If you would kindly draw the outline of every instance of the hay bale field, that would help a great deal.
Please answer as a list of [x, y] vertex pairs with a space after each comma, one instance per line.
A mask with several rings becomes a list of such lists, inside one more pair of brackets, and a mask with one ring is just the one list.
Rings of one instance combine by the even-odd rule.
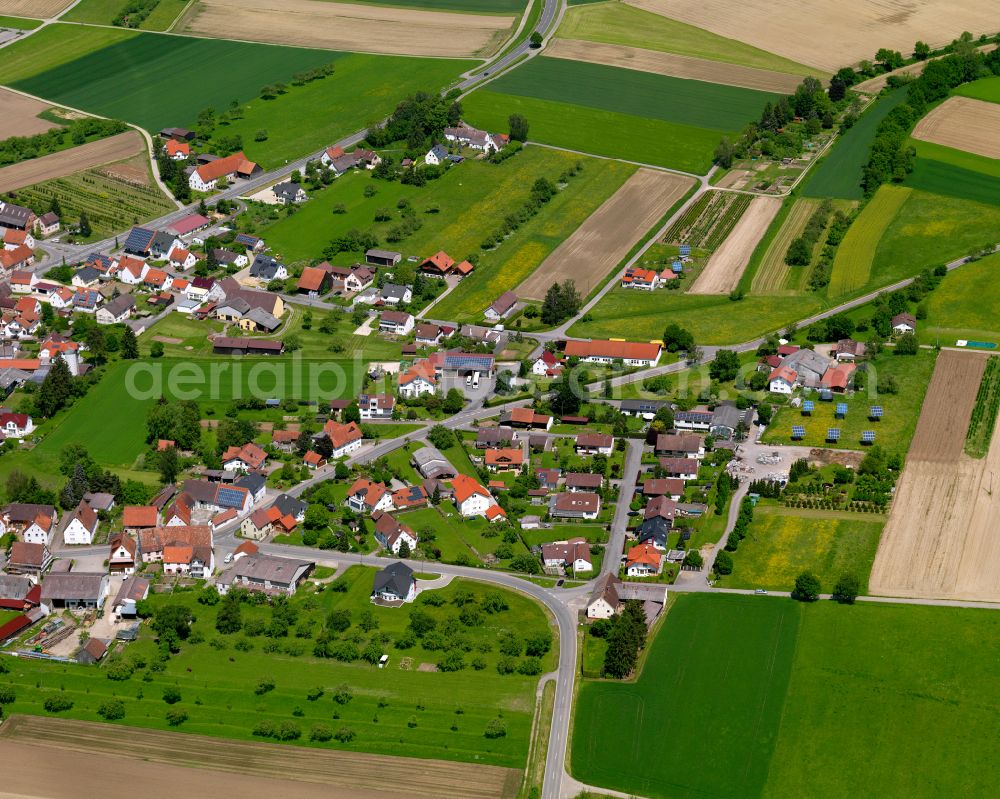
[[782, 199], [771, 197], [756, 197], [722, 244], [713, 254], [704, 269], [689, 290], [690, 294], [727, 294], [735, 289], [755, 249], [782, 205]]
[[71, 0], [0, 0], [0, 15], [21, 16], [38, 19], [47, 19], [57, 15], [73, 1]]
[[987, 358], [986, 354], [944, 350], [939, 357], [883, 537], [880, 542], [870, 580], [870, 593], [889, 596], [1000, 601], [1000, 538], [994, 533], [1000, 510], [1000, 429], [995, 430], [985, 459], [972, 459], [963, 452], [967, 431]]
[[552, 57], [595, 63], [681, 78], [784, 94], [792, 94], [802, 79], [795, 75], [634, 47], [570, 39], [556, 38], [546, 47], [545, 54]]
[[583, 297], [604, 281], [630, 250], [650, 229], [693, 185], [693, 180], [679, 175], [648, 169], [640, 169], [611, 197], [606, 201], [515, 290], [521, 298], [542, 299], [552, 283], [574, 280], [578, 291]]
[[915, 41], [922, 40], [934, 46], [946, 44], [964, 29], [976, 34], [996, 32], [996, 9], [978, 0], [884, 0], [874, 3], [864, 0], [843, 0], [835, 4], [822, 0], [750, 0], [737, 4], [722, 0], [626, 0], [630, 5], [690, 24], [799, 62], [832, 72], [849, 63], [871, 58], [881, 46], [910, 53]]
[[0, 140], [15, 136], [30, 136], [41, 133], [58, 126], [55, 123], [39, 118], [38, 114], [49, 109], [52, 105], [16, 93], [4, 88], [0, 88], [0, 106], [3, 110], [0, 120]]
[[458, 57], [491, 54], [504, 39], [514, 20], [512, 16], [455, 13], [309, 0], [202, 0], [185, 24], [184, 32], [281, 44], [386, 54]]
[[1000, 157], [1000, 104], [963, 97], [950, 97], [918, 122], [912, 134], [913, 138], [938, 144], [996, 159]]
[[136, 131], [130, 130], [123, 133], [6, 167], [0, 169], [0, 192], [6, 192], [69, 175], [101, 165], [126, 159], [146, 149], [145, 139]]
[[[263, 799], [279, 795], [321, 799], [397, 799], [461, 794], [476, 799], [498, 799], [515, 796], [521, 773], [515, 770], [495, 767], [246, 742], [229, 741], [203, 736], [108, 725], [77, 720], [20, 716], [10, 719], [1, 731], [0, 752], [6, 762], [18, 761], [23, 784], [12, 773], [5, 776], [4, 790], [12, 793], [61, 799], [84, 795], [123, 799], [133, 794], [135, 784], [143, 784], [143, 795], [152, 799], [173, 799], [178, 782], [197, 781], [200, 790], [211, 794]], [[130, 744], [116, 760], [116, 779], [109, 784], [99, 758], [125, 734]], [[60, 769], [48, 768], [54, 758], [60, 762]], [[372, 774], [378, 773], [378, 787], [372, 787]]]

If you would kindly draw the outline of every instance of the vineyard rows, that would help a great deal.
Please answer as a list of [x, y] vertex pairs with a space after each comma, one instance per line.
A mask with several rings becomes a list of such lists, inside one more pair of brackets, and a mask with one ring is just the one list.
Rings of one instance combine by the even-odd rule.
[[66, 219], [75, 219], [85, 212], [95, 233], [111, 233], [172, 210], [172, 206], [157, 188], [149, 186], [137, 186], [91, 170], [66, 177], [44, 182], [18, 191], [18, 200], [39, 212], [47, 210], [53, 199], [57, 199]]
[[965, 452], [973, 458], [983, 458], [989, 450], [997, 415], [1000, 408], [1000, 357], [990, 357], [987, 362], [978, 391], [975, 405], [972, 411], [966, 437]]
[[752, 195], [729, 192], [711, 191], [703, 194], [693, 206], [668, 230], [664, 242], [675, 244], [687, 244], [693, 247], [714, 250], [721, 245], [748, 207], [752, 199]]

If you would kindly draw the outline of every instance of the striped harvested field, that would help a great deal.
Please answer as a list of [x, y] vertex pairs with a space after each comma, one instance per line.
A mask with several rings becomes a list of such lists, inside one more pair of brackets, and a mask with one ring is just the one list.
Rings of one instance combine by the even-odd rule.
[[689, 290], [689, 294], [728, 294], [737, 287], [754, 250], [782, 206], [782, 200], [774, 197], [755, 197], [720, 247], [713, 253], [706, 266]]
[[882, 185], [850, 227], [837, 251], [834, 261], [828, 292], [830, 298], [842, 296], [861, 288], [868, 282], [877, 247], [883, 235], [910, 195], [911, 189], [888, 185]]
[[776, 294], [785, 288], [790, 271], [796, 268], [785, 263], [785, 256], [791, 242], [801, 235], [811, 215], [819, 203], [819, 200], [796, 199], [792, 208], [774, 239], [772, 240], [761, 261], [752, 283], [751, 294]]

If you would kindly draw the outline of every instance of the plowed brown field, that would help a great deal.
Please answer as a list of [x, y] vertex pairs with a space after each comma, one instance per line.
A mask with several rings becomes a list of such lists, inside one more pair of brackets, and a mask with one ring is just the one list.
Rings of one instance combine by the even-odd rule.
[[[143, 799], [178, 799], [178, 785], [197, 785], [198, 795], [260, 799], [273, 799], [277, 796], [310, 799], [396, 799], [451, 796], [473, 799], [508, 799], [516, 795], [521, 775], [517, 770], [496, 767], [392, 757], [302, 747], [221, 740], [198, 735], [149, 730], [66, 719], [14, 716], [0, 727], [0, 763], [18, 763], [18, 768], [4, 768], [0, 791], [49, 799], [72, 799], [101, 796], [105, 799], [133, 799], [140, 783]], [[108, 752], [115, 751], [113, 766], [107, 761]]]
[[125, 159], [145, 150], [145, 140], [138, 131], [131, 130], [123, 133], [66, 150], [9, 166], [0, 169], [0, 192], [5, 192], [72, 174], [92, 167]]
[[993, 158], [1000, 158], [1000, 104], [956, 96], [948, 99], [918, 122], [912, 134], [914, 138]]
[[14, 136], [29, 136], [46, 131], [57, 126], [55, 123], [38, 118], [38, 114], [50, 108], [50, 104], [21, 95], [4, 88], [0, 88], [0, 139], [4, 139]]
[[311, 0], [200, 0], [184, 31], [228, 38], [361, 52], [444, 57], [463, 57], [490, 54], [505, 37], [514, 20], [512, 16], [468, 14]]
[[802, 79], [794, 75], [627, 46], [569, 39], [556, 38], [551, 41], [545, 50], [545, 56], [595, 63], [670, 76], [785, 94], [792, 94]]
[[988, 455], [979, 461], [963, 454], [965, 436], [987, 355], [945, 350], [938, 358], [903, 474], [899, 482], [889, 518], [878, 549], [869, 583], [870, 593], [889, 596], [1000, 601], [1000, 428], [995, 431]]
[[600, 206], [571, 236], [560, 244], [515, 291], [521, 298], [542, 299], [552, 283], [573, 280], [581, 296], [585, 296], [604, 280], [629, 251], [693, 184], [693, 179], [652, 169], [639, 169], [620, 189]]
[[981, 0], [840, 0], [743, 0], [737, 3], [730, 0], [627, 0], [628, 4], [711, 31], [802, 63], [832, 72], [848, 64], [872, 57], [881, 46], [909, 54], [918, 39], [937, 46], [947, 44], [961, 31], [995, 34], [997, 19], [995, 4]]
[[70, 4], [73, 0], [0, 0], [0, 15], [18, 16], [39, 19], [46, 19], [55, 16]]
[[689, 290], [690, 294], [728, 294], [737, 287], [755, 249], [782, 205], [782, 199], [770, 197], [756, 197], [719, 248], [712, 254], [708, 262]]

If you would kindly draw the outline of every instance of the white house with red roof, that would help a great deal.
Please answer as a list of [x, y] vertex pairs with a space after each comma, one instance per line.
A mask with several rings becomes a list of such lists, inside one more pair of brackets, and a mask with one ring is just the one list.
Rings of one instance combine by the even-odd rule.
[[248, 160], [242, 151], [211, 161], [194, 169], [189, 178], [189, 186], [194, 191], [210, 191], [216, 188], [221, 179], [231, 180], [235, 178], [248, 178], [260, 171], [260, 167], [255, 163]]
[[8, 251], [15, 250], [23, 246], [33, 250], [36, 242], [31, 232], [27, 230], [19, 230], [7, 228], [2, 229], [3, 248]]
[[387, 512], [378, 511], [371, 516], [375, 522], [374, 536], [381, 546], [393, 554], [398, 556], [404, 542], [411, 553], [416, 548], [418, 541], [416, 533], [408, 526], [400, 522]]
[[360, 477], [349, 488], [345, 503], [348, 507], [358, 513], [372, 514], [377, 511], [387, 511], [392, 509], [392, 496], [383, 482], [375, 483], [364, 477]]
[[32, 417], [26, 414], [9, 412], [2, 412], [0, 415], [0, 430], [5, 438], [19, 439], [31, 434], [34, 429]]
[[788, 395], [792, 394], [798, 381], [798, 373], [790, 367], [782, 365], [773, 370], [769, 376], [769, 392], [772, 393]]
[[655, 271], [633, 266], [628, 268], [621, 278], [621, 287], [642, 290], [651, 291], [657, 288], [662, 284], [659, 275]]
[[167, 157], [176, 161], [186, 160], [191, 154], [190, 144], [187, 142], [181, 142], [171, 139], [166, 142], [164, 147], [164, 151]]
[[437, 389], [437, 381], [435, 365], [431, 359], [423, 359], [413, 363], [405, 372], [401, 372], [398, 378], [398, 387], [400, 395], [407, 398], [412, 398], [435, 393]]
[[486, 488], [473, 478], [463, 474], [458, 474], [452, 481], [455, 504], [462, 516], [467, 518], [479, 516], [486, 517], [489, 509], [497, 504], [493, 497]]
[[81, 501], [72, 515], [63, 531], [64, 544], [69, 545], [88, 545], [92, 544], [97, 531], [98, 523], [97, 513], [85, 502]]
[[330, 441], [332, 448], [331, 458], [342, 458], [362, 447], [362, 432], [359, 426], [353, 422], [344, 424], [331, 420], [324, 425], [323, 433]]
[[197, 262], [197, 257], [186, 248], [176, 246], [172, 248], [168, 258], [169, 265], [174, 268], [184, 271], [193, 267]]
[[[13, 293], [31, 293], [38, 280], [34, 272], [26, 271], [13, 271], [10, 277], [9, 283]], [[3, 264], [4, 268], [14, 268], [8, 266], [4, 260]]]
[[532, 374], [540, 376], [553, 376], [557, 374], [561, 371], [562, 366], [555, 354], [548, 350], [544, 350], [540, 356], [536, 359], [532, 365]]
[[267, 454], [263, 449], [253, 442], [249, 442], [241, 447], [232, 446], [228, 448], [222, 457], [223, 468], [246, 472], [261, 468], [267, 460]]

